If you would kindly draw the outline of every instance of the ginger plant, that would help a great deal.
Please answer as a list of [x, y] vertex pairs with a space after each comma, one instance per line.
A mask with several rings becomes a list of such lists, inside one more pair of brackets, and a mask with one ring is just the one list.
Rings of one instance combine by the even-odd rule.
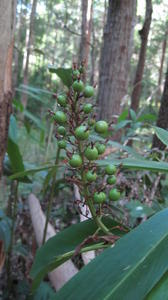
[[[117, 201], [120, 197], [120, 193], [115, 187], [108, 188], [116, 184], [116, 168], [114, 165], [110, 164], [104, 168], [100, 168], [97, 163], [101, 155], [105, 152], [108, 139], [108, 132], [110, 129], [110, 125], [104, 120], [96, 121], [96, 115], [94, 111], [95, 106], [91, 102], [91, 100], [94, 95], [94, 87], [87, 84], [85, 85], [82, 80], [84, 69], [82, 65], [78, 68], [74, 63], [72, 73], [72, 84], [67, 93], [63, 93], [56, 96], [59, 107], [56, 112], [49, 111], [56, 125], [56, 135], [58, 142], [58, 148], [59, 154], [62, 148], [66, 151], [67, 161], [66, 159], [67, 168], [71, 171], [71, 176], [66, 176], [66, 180], [70, 181], [78, 186], [81, 197], [90, 210], [92, 216], [98, 227], [98, 230], [102, 230], [106, 234], [110, 234], [109, 230], [102, 221], [102, 210], [103, 206], [106, 201]], [[93, 141], [91, 135], [92, 131], [101, 137], [105, 137], [104, 142], [97, 141]], [[106, 176], [106, 182], [104, 182], [105, 174]]]

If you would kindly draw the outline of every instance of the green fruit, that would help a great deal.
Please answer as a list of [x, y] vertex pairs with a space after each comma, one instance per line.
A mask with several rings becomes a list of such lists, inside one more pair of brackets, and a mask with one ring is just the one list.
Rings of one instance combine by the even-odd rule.
[[65, 127], [61, 126], [59, 126], [58, 129], [58, 133], [63, 136], [67, 135], [66, 134], [66, 130]]
[[95, 119], [92, 119], [92, 118], [88, 120], [88, 124], [89, 126], [93, 126], [95, 123]]
[[75, 69], [77, 70], [73, 70], [73, 79], [78, 79], [80, 75], [80, 74], [79, 70]]
[[66, 97], [65, 95], [59, 95], [57, 99], [58, 103], [59, 104], [61, 105], [59, 106], [66, 107], [67, 106], [67, 102]]
[[113, 201], [116, 201], [120, 199], [120, 192], [116, 189], [111, 189], [109, 192], [109, 199]]
[[88, 131], [86, 126], [80, 125], [82, 126], [77, 127], [75, 131], [75, 137], [79, 140], [84, 140], [88, 139], [89, 135], [89, 131]]
[[108, 125], [106, 121], [98, 121], [97, 123], [96, 121], [95, 127], [95, 131], [100, 134], [103, 134], [107, 132], [108, 130]]
[[112, 185], [116, 183], [116, 176], [114, 175], [107, 178], [107, 183], [110, 185]]
[[84, 113], [89, 114], [92, 110], [93, 106], [92, 108], [92, 104], [88, 103], [87, 105], [86, 103], [83, 107], [83, 109]]
[[86, 174], [86, 180], [89, 182], [94, 182], [96, 180], [97, 176], [97, 174], [90, 171], [89, 170]]
[[59, 124], [63, 124], [66, 123], [67, 119], [67, 118], [64, 112], [60, 111], [57, 111], [54, 116], [54, 120]]
[[84, 83], [80, 80], [79, 81], [78, 80], [74, 81], [74, 83], [72, 85], [73, 90], [79, 93], [83, 91], [84, 87]]
[[106, 194], [103, 192], [97, 193], [97, 191], [94, 195], [94, 202], [99, 204], [103, 203], [106, 199]]
[[66, 147], [66, 141], [64, 140], [60, 140], [62, 141], [58, 141], [58, 147], [61, 149], [65, 149]]
[[84, 94], [84, 97], [89, 98], [93, 96], [94, 94], [94, 88], [93, 87], [88, 85], [89, 86], [85, 86], [83, 94]]
[[72, 157], [69, 162], [70, 165], [75, 168], [80, 167], [82, 164], [82, 160], [81, 156], [77, 154], [73, 154]]
[[116, 167], [114, 165], [110, 164], [108, 165], [107, 165], [105, 169], [105, 173], [108, 175], [112, 175], [116, 173]]
[[88, 160], [93, 161], [91, 160], [96, 160], [98, 157], [98, 152], [96, 147], [93, 147], [93, 148], [89, 146], [85, 151], [85, 155]]
[[98, 151], [99, 156], [100, 155], [104, 153], [106, 149], [106, 146], [103, 144], [98, 143], [97, 142], [96, 147]]

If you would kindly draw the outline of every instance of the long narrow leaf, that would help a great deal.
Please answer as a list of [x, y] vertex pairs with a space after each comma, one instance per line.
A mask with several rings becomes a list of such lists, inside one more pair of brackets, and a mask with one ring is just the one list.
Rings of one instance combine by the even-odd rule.
[[64, 299], [73, 300], [83, 300], [87, 299], [92, 300], [114, 300], [123, 300], [144, 300], [145, 298], [155, 285], [161, 280], [163, 275], [168, 271], [168, 218], [168, 208], [151, 217], [148, 221], [146, 221], [119, 240], [113, 248], [106, 250], [85, 267], [66, 284], [51, 300], [60, 300]]
[[[33, 266], [31, 271], [31, 275], [34, 280], [33, 283], [33, 289], [35, 289], [38, 285], [44, 276], [50, 271], [57, 267], [62, 263], [63, 263], [72, 256], [74, 252], [70, 253], [68, 252], [74, 251], [76, 247], [85, 240], [88, 236], [93, 235], [97, 228], [93, 220], [89, 220], [71, 226], [68, 228], [60, 232], [55, 236], [47, 241], [45, 245], [40, 248], [37, 252]], [[110, 228], [117, 227], [115, 226], [121, 225], [115, 221], [107, 217], [104, 221], [106, 225]], [[115, 234], [122, 235], [125, 233], [118, 229], [114, 229], [113, 232]]]

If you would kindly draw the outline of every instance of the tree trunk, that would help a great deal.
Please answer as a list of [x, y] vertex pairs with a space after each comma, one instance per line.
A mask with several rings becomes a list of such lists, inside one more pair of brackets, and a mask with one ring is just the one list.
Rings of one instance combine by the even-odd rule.
[[[31, 48], [33, 43], [33, 38], [34, 24], [36, 11], [37, 5], [37, 1], [39, 0], [33, 0], [32, 4], [32, 8], [30, 18], [30, 24], [29, 29], [27, 34], [26, 43], [26, 55], [24, 68], [23, 83], [24, 85], [28, 85], [28, 79], [29, 65], [29, 61], [31, 52]], [[27, 105], [27, 94], [23, 94], [22, 97], [22, 103], [24, 107], [25, 109]]]
[[92, 26], [91, 30], [92, 36], [92, 40], [91, 55], [91, 72], [90, 79], [90, 83], [92, 86], [95, 82], [95, 58], [96, 60], [95, 53], [95, 46], [96, 42], [95, 37], [95, 28], [93, 20], [92, 22]]
[[[157, 126], [162, 128], [164, 129], [168, 129], [168, 68], [167, 66], [167, 71], [165, 81], [164, 90], [162, 96], [160, 108], [158, 116], [157, 125]], [[160, 148], [158, 149], [163, 150], [166, 146], [158, 139], [156, 135], [155, 135], [153, 139], [153, 143], [152, 147], [155, 148]]]
[[158, 86], [160, 86], [162, 81], [163, 71], [163, 67], [165, 56], [167, 43], [168, 29], [166, 29], [166, 31], [163, 42], [162, 43], [162, 48], [161, 61], [159, 71]]
[[131, 108], [135, 111], [137, 111], [139, 104], [141, 92], [142, 84], [143, 73], [145, 64], [146, 53], [148, 38], [150, 27], [152, 16], [152, 1], [150, 0], [146, 0], [146, 7], [145, 20], [143, 26], [143, 27], [139, 32], [139, 33], [141, 40], [141, 46], [140, 50], [138, 63], [134, 81], [133, 89], [131, 99]]
[[93, 0], [83, 0], [81, 1], [82, 11], [82, 19], [81, 32], [81, 36], [79, 52], [79, 63], [81, 62], [85, 62], [85, 68], [87, 69], [89, 57], [90, 44], [91, 36], [92, 19], [93, 5]]
[[12, 107], [12, 59], [13, 55], [14, 33], [15, 22], [16, 8], [16, 0], [1, 0], [0, 3], [0, 62], [0, 178], [2, 174], [2, 167], [3, 159], [5, 154], [7, 141], [8, 133], [9, 118], [11, 113]]
[[134, 26], [135, 20], [136, 4], [136, 0], [109, 0], [109, 4], [108, 13], [107, 19], [104, 31], [104, 42], [102, 47], [99, 71], [99, 85], [98, 96], [99, 114], [99, 118], [104, 118], [111, 122], [112, 118], [112, 114], [120, 114], [121, 110], [121, 102], [124, 97], [127, 93], [128, 83], [128, 76], [132, 46], [132, 37]]
[[18, 27], [16, 23], [16, 25], [17, 31], [15, 40], [14, 55], [14, 59], [13, 57], [14, 62], [13, 79], [13, 96], [15, 96], [15, 88], [17, 87], [18, 83], [19, 64], [19, 63], [21, 51], [20, 43], [21, 39], [22, 31], [23, 21], [24, 23], [23, 14], [23, 9], [22, 0], [20, 6], [20, 11], [18, 19]]

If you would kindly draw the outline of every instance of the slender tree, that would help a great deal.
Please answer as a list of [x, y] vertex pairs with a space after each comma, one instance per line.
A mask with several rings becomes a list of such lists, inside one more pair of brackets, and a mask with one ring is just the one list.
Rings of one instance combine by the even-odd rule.
[[159, 71], [158, 86], [160, 86], [162, 82], [163, 72], [163, 67], [165, 58], [166, 50], [167, 43], [168, 29], [168, 21], [167, 23], [166, 30], [162, 44], [162, 47], [161, 60]]
[[132, 94], [131, 99], [131, 108], [135, 111], [137, 111], [139, 104], [141, 92], [142, 85], [142, 81], [145, 63], [146, 53], [148, 38], [150, 27], [152, 16], [152, 0], [146, 0], [146, 7], [145, 20], [142, 28], [139, 32], [139, 33], [141, 40], [141, 45], [139, 55], [138, 63], [137, 67], [134, 81]]
[[[164, 90], [162, 95], [160, 108], [158, 116], [157, 125], [159, 127], [166, 129], [168, 129], [168, 68], [167, 66], [167, 70], [165, 79]], [[158, 136], [154, 135], [152, 148], [158, 148], [162, 150], [166, 147], [157, 137]]]
[[13, 54], [14, 34], [15, 21], [16, 9], [16, 0], [0, 0], [0, 37], [1, 35], [0, 42], [0, 178], [2, 174], [2, 168], [3, 160], [6, 149], [8, 132], [9, 118], [11, 113], [12, 107], [12, 58]]
[[88, 64], [90, 47], [91, 34], [92, 20], [93, 4], [93, 0], [81, 0], [82, 14], [81, 34], [80, 46], [79, 51], [79, 62], [85, 61], [85, 66], [87, 69]]
[[[33, 38], [34, 24], [36, 11], [37, 5], [38, 0], [33, 0], [32, 5], [31, 13], [30, 18], [30, 23], [29, 28], [27, 32], [26, 45], [26, 53], [24, 69], [23, 81], [24, 85], [28, 85], [28, 81], [29, 65], [29, 61], [31, 52], [31, 48], [33, 43]], [[27, 105], [27, 94], [23, 94], [22, 97], [22, 103], [25, 108]]]
[[135, 21], [136, 5], [136, 0], [109, 0], [108, 14], [106, 23], [104, 31], [104, 40], [101, 53], [99, 77], [98, 103], [99, 107], [99, 118], [105, 118], [110, 121], [113, 114], [119, 114], [121, 111], [121, 102], [124, 97], [127, 93], [128, 83], [128, 76], [130, 61], [131, 51], [132, 53], [133, 30]]

